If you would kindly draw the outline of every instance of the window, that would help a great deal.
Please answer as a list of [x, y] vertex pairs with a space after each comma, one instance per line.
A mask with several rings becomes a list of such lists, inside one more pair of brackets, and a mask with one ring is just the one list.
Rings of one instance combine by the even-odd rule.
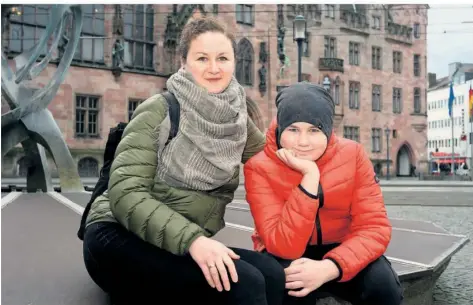
[[359, 142], [359, 127], [348, 126], [344, 126], [344, 136], [342, 137], [349, 139]]
[[[11, 24], [8, 45], [8, 51], [11, 52], [20, 53], [29, 49], [39, 42], [39, 40], [43, 34], [50, 17], [49, 18], [50, 11], [48, 5], [18, 5], [18, 10], [22, 14], [12, 14], [10, 18]], [[40, 54], [44, 56], [46, 53], [47, 49], [46, 47]]]
[[153, 55], [155, 43], [154, 40], [154, 11], [152, 5], [140, 5], [128, 5], [124, 6], [123, 14], [124, 26], [125, 50], [124, 60], [126, 67], [133, 69], [154, 71], [154, 66]]
[[237, 4], [236, 7], [236, 22], [239, 23], [249, 25], [253, 25], [254, 23], [254, 5], [242, 4]]
[[355, 42], [349, 42], [349, 64], [358, 66], [359, 64], [359, 43]]
[[382, 130], [379, 128], [372, 128], [372, 152], [378, 153], [381, 152], [381, 140]]
[[139, 105], [142, 101], [143, 100], [130, 99], [128, 102], [128, 121], [131, 121], [132, 116], [134, 112]]
[[373, 85], [372, 88], [372, 111], [377, 111], [377, 112], [381, 111], [381, 86], [379, 85]]
[[334, 91], [333, 96], [335, 105], [340, 105], [340, 79], [337, 75], [337, 78], [335, 80], [334, 87], [333, 85]]
[[417, 87], [415, 88], [414, 89], [414, 113], [421, 113], [421, 89]]
[[253, 72], [254, 68], [253, 64], [254, 52], [253, 48], [250, 42], [245, 37], [239, 41], [237, 48], [237, 52], [236, 75], [237, 80], [243, 85], [252, 86], [253, 84], [253, 77], [254, 79]]
[[325, 11], [325, 17], [331, 18], [334, 19], [335, 17], [335, 5], [331, 4], [326, 4], [324, 9]]
[[400, 88], [393, 88], [393, 113], [402, 113], [402, 89]]
[[379, 47], [372, 47], [372, 68], [375, 69], [380, 70], [382, 69], [381, 56], [381, 48]]
[[402, 53], [398, 51], [394, 51], [393, 54], [393, 72], [396, 73], [401, 73], [402, 71]]
[[375, 29], [380, 30], [381, 24], [381, 17], [379, 16], [373, 16], [373, 29]]
[[[77, 62], [91, 63], [104, 64], [104, 38], [105, 34], [104, 25], [104, 5], [94, 4], [89, 5], [82, 5], [83, 15], [83, 25], [81, 31], [81, 38], [79, 41], [73, 60]], [[72, 27], [68, 30], [71, 31]]]
[[413, 33], [415, 38], [417, 39], [420, 38], [420, 24], [418, 23], [414, 23]]
[[95, 158], [87, 157], [80, 160], [79, 160], [78, 164], [78, 168], [79, 176], [82, 177], [99, 177], [98, 162]]
[[99, 98], [91, 96], [77, 95], [76, 98], [76, 132], [75, 130], [76, 137], [98, 137], [99, 135], [98, 125], [99, 103]]
[[310, 32], [306, 32], [306, 38], [303, 42], [302, 47], [302, 53], [304, 57], [310, 57]]
[[328, 36], [325, 36], [324, 42], [324, 57], [327, 58], [336, 58], [336, 38]]
[[349, 108], [352, 109], [359, 109], [360, 107], [360, 83], [358, 82], [349, 82]]
[[419, 77], [421, 73], [420, 60], [420, 55], [418, 54], [414, 54], [414, 76], [415, 76]]

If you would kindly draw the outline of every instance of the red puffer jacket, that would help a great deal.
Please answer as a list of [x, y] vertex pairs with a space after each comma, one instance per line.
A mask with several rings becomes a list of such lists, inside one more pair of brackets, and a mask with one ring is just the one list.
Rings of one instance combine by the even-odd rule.
[[274, 119], [268, 131], [265, 149], [249, 160], [244, 167], [246, 195], [255, 223], [255, 232], [252, 237], [256, 251], [261, 251], [266, 248], [269, 253], [285, 259], [296, 259], [302, 256], [308, 244], [313, 245], [341, 243], [341, 245], [327, 253], [324, 258], [332, 259], [338, 266], [341, 274], [338, 280], [342, 282], [350, 280], [370, 263], [385, 253], [391, 238], [392, 228], [387, 215], [381, 190], [374, 172], [372, 164], [362, 145], [353, 141], [332, 135], [325, 153], [317, 162], [321, 176], [318, 196], [311, 196], [300, 187], [302, 175], [286, 166], [276, 155], [276, 123]]

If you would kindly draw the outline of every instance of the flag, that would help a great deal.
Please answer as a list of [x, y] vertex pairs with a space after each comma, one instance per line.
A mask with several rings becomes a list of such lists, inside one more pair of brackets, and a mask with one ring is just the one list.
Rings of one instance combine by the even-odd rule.
[[470, 121], [473, 122], [473, 91], [471, 83], [470, 82], [469, 97], [469, 109]]
[[453, 103], [455, 98], [453, 90], [453, 82], [451, 82], [450, 85], [450, 92], [449, 96], [448, 105], [449, 116], [452, 117], [452, 115]]

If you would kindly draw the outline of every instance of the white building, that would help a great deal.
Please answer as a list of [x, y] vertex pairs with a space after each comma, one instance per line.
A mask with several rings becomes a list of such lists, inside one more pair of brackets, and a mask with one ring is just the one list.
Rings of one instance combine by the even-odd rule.
[[449, 115], [448, 102], [450, 91], [450, 87], [448, 77], [443, 79], [434, 87], [428, 90], [427, 96], [428, 138], [427, 150], [429, 157], [431, 152], [443, 152], [451, 155], [453, 145], [455, 155], [459, 153], [459, 157], [467, 160], [466, 162], [471, 166], [471, 141], [473, 137], [473, 132], [469, 116], [468, 110], [469, 90], [471, 85], [473, 88], [473, 79], [459, 84], [454, 84], [453, 89], [455, 98], [453, 106], [453, 144], [452, 141], [452, 119]]

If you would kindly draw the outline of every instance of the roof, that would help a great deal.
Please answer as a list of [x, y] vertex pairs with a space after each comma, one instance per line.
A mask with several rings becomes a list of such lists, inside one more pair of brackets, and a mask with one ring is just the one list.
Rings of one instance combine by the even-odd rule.
[[431, 91], [443, 88], [448, 87], [449, 83], [449, 79], [448, 76], [447, 76], [440, 78], [436, 80], [436, 84], [428, 89], [428, 91]]

